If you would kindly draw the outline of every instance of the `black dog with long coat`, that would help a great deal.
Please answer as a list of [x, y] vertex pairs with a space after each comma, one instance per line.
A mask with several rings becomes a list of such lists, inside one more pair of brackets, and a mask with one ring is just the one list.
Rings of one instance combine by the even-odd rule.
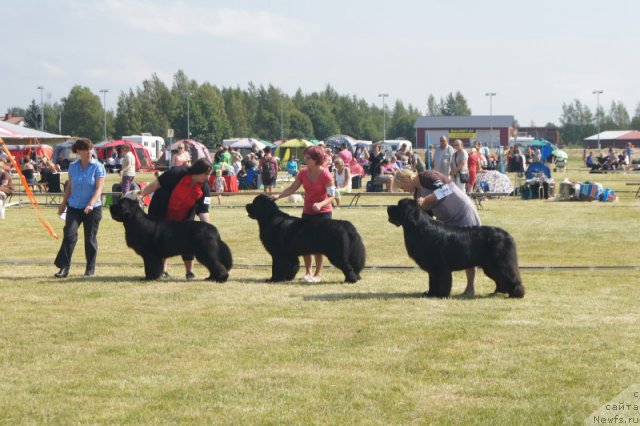
[[405, 243], [408, 254], [421, 268], [429, 273], [429, 291], [425, 294], [429, 297], [450, 297], [452, 285], [452, 271], [462, 270], [477, 266], [481, 267], [486, 275], [496, 282], [496, 293], [507, 293], [512, 297], [522, 298], [525, 293], [518, 267], [516, 244], [512, 237], [503, 229], [489, 226], [469, 227], [460, 227], [443, 224], [432, 218], [418, 206], [414, 199], [401, 199], [396, 206], [389, 206], [387, 209], [389, 220], [392, 224], [403, 227]]
[[330, 262], [344, 273], [345, 281], [354, 283], [361, 279], [360, 275], [365, 263], [365, 249], [362, 240], [355, 227], [348, 221], [328, 219], [300, 218], [291, 216], [281, 211], [275, 202], [269, 196], [262, 194], [255, 197], [252, 203], [246, 205], [246, 209], [250, 218], [257, 220], [259, 225], [261, 242], [272, 257], [272, 275], [270, 280], [275, 282], [292, 280], [296, 275], [300, 267], [299, 255], [322, 254], [326, 256]]
[[223, 282], [227, 281], [233, 263], [230, 249], [222, 240], [216, 227], [209, 223], [198, 221], [170, 221], [151, 219], [145, 214], [137, 200], [123, 197], [110, 206], [111, 217], [115, 220], [123, 223], [125, 228], [125, 236], [127, 245], [143, 258], [145, 270], [145, 279], [150, 280], [155, 280], [161, 277], [163, 270], [163, 259], [179, 255], [193, 256], [209, 270], [210, 275], [207, 279], [212, 281]]

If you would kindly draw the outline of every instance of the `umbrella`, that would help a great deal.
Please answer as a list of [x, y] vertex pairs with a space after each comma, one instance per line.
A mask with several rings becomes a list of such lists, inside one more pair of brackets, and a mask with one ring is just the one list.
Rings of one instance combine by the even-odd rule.
[[267, 145], [263, 142], [259, 140], [251, 138], [242, 138], [232, 143], [230, 146], [235, 149], [251, 149], [255, 144], [260, 150], [264, 149]]
[[536, 173], [540, 173], [541, 172], [549, 178], [551, 178], [551, 173], [548, 167], [542, 163], [539, 162], [535, 162], [530, 164], [525, 173], [525, 178], [530, 179], [534, 177]]
[[514, 189], [512, 183], [508, 176], [497, 171], [493, 170], [485, 170], [481, 171], [478, 171], [476, 178], [478, 182], [483, 182], [483, 181], [488, 183], [489, 192], [501, 193], [505, 193], [510, 194]]
[[558, 149], [556, 149], [552, 151], [552, 155], [559, 159], [568, 159], [568, 155], [565, 151]]

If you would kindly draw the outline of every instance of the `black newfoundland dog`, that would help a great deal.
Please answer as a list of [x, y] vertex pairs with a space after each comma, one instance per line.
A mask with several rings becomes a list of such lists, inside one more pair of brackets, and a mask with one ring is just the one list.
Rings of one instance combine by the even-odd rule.
[[259, 225], [261, 242], [272, 257], [272, 275], [270, 280], [275, 282], [292, 280], [296, 275], [300, 267], [299, 256], [311, 254], [324, 254], [330, 262], [344, 273], [345, 281], [354, 283], [361, 279], [360, 275], [365, 263], [365, 247], [355, 227], [348, 221], [328, 219], [303, 219], [291, 216], [281, 211], [275, 202], [269, 196], [262, 194], [254, 198], [253, 202], [245, 206], [250, 218], [257, 220]]
[[515, 241], [507, 232], [500, 228], [488, 226], [472, 227], [467, 228], [447, 225], [433, 219], [417, 205], [416, 201], [407, 198], [400, 200], [396, 206], [389, 206], [387, 209], [389, 220], [392, 224], [403, 227], [405, 244], [408, 253], [422, 269], [429, 273], [429, 289], [426, 297], [450, 297], [452, 285], [452, 272], [477, 266], [481, 267], [486, 275], [496, 282], [496, 293], [508, 293], [510, 297], [523, 298], [525, 293], [519, 273]]
[[219, 282], [225, 282], [229, 275], [228, 271], [232, 268], [232, 255], [228, 246], [221, 240], [220, 235], [216, 227], [208, 223], [197, 221], [177, 222], [151, 219], [145, 214], [137, 200], [124, 196], [110, 206], [110, 212], [113, 219], [124, 224], [126, 241], [127, 245], [143, 258], [145, 270], [145, 279], [150, 280], [155, 280], [161, 277], [163, 270], [163, 259], [179, 255], [193, 256], [208, 269], [211, 275], [206, 279]]

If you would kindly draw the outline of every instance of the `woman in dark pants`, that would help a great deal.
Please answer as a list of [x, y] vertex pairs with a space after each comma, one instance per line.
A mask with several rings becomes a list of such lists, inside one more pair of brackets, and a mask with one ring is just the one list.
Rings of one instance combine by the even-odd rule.
[[90, 140], [82, 138], [77, 140], [72, 147], [72, 151], [80, 158], [69, 165], [68, 174], [69, 178], [61, 204], [58, 210], [58, 214], [62, 215], [66, 208], [66, 220], [64, 230], [64, 236], [61, 246], [54, 263], [60, 270], [54, 276], [58, 278], [66, 278], [69, 272], [72, 256], [78, 237], [78, 228], [82, 223], [84, 230], [85, 255], [87, 261], [84, 276], [90, 276], [94, 274], [98, 247], [97, 242], [97, 233], [102, 216], [101, 197], [106, 173], [103, 165], [96, 160], [91, 158], [92, 144]]
[[[196, 213], [199, 217], [200, 221], [209, 222], [210, 189], [207, 181], [212, 170], [212, 164], [205, 159], [198, 159], [190, 167], [184, 166], [173, 167], [158, 177], [158, 179], [143, 188], [139, 195], [143, 197], [154, 192], [149, 209], [149, 216], [158, 219], [178, 221], [194, 220]], [[193, 272], [194, 257], [183, 256], [187, 280], [195, 279]], [[166, 258], [162, 278], [170, 278], [166, 268]]]

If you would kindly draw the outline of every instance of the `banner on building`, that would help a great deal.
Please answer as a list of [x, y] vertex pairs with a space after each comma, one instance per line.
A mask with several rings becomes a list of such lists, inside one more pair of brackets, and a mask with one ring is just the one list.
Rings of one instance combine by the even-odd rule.
[[476, 139], [477, 137], [477, 133], [476, 129], [449, 129], [449, 136], [448, 134], [449, 139]]

